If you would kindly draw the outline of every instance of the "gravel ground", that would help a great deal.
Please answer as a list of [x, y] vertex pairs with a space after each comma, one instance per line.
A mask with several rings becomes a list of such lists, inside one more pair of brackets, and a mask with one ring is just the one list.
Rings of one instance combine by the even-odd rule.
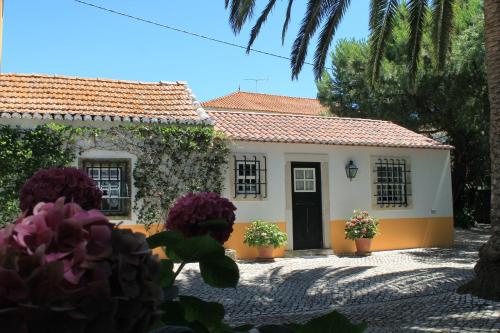
[[259, 324], [302, 322], [334, 309], [346, 315], [354, 322], [366, 321], [368, 325], [366, 332], [500, 332], [500, 302], [487, 301], [467, 295], [459, 295], [454, 290], [473, 277], [473, 267], [477, 259], [477, 249], [488, 239], [488, 229], [456, 230], [456, 245], [450, 249], [435, 248], [377, 252], [368, 257], [336, 256], [309, 256], [279, 259], [271, 263], [238, 262], [241, 276], [237, 289], [217, 289], [209, 287], [202, 282], [196, 265], [188, 265], [179, 278], [180, 293], [196, 296], [206, 300], [221, 302], [226, 310], [226, 320], [231, 324], [237, 325], [246, 323]]

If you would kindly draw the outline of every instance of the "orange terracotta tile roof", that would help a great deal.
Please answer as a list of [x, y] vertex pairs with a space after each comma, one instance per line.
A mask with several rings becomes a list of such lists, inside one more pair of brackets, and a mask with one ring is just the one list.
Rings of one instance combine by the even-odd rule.
[[148, 83], [102, 79], [94, 79], [28, 74], [0, 74], [0, 116], [4, 117], [15, 116], [25, 118], [32, 114], [35, 118], [58, 119], [105, 120], [124, 121], [165, 122], [176, 121], [185, 122], [200, 121], [200, 105], [194, 98], [186, 83], [180, 82], [164, 82]]
[[275, 113], [296, 114], [311, 115], [319, 115], [329, 110], [320, 104], [319, 100], [311, 98], [302, 98], [264, 94], [238, 91], [228, 95], [208, 101], [202, 103], [203, 107], [207, 109], [225, 110], [253, 111]]
[[453, 147], [445, 145], [388, 121], [384, 121], [364, 119], [314, 116], [271, 114], [265, 113], [206, 111], [215, 122], [215, 128], [223, 132], [231, 139], [245, 141], [291, 143], [325, 144], [336, 145], [423, 148], [452, 149]]

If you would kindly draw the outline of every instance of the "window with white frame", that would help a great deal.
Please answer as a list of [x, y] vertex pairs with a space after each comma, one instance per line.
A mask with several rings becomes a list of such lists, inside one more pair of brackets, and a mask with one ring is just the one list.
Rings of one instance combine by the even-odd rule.
[[315, 168], [294, 168], [294, 192], [316, 192], [316, 181]]
[[267, 177], [266, 160], [265, 156], [251, 155], [242, 155], [238, 156], [234, 156], [234, 197], [265, 197], [267, 188]]
[[82, 161], [83, 168], [101, 190], [103, 194], [101, 206], [101, 211], [107, 215], [114, 216], [129, 216], [131, 206], [130, 187], [130, 160], [113, 160], [91, 159], [87, 159]]
[[408, 207], [410, 202], [411, 192], [411, 181], [410, 179], [411, 173], [409, 164], [406, 158], [386, 157], [380, 157], [375, 159], [373, 165], [374, 186], [375, 192], [374, 194], [376, 205], [381, 208], [388, 207]]

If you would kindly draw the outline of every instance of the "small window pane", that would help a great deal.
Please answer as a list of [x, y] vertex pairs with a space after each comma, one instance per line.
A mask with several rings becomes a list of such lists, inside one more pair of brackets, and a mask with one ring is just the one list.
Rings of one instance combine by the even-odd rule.
[[298, 180], [297, 179], [296, 184], [295, 190], [299, 191], [303, 191], [305, 186], [304, 185], [304, 181], [300, 180]]
[[312, 191], [314, 191], [314, 181], [306, 181], [305, 186], [306, 184], [305, 189], [305, 190]]
[[86, 171], [103, 193], [103, 198], [101, 206], [101, 211], [108, 215], [117, 216], [125, 216], [130, 214], [130, 199], [128, 196], [129, 191], [128, 188], [130, 180], [129, 163], [128, 161], [105, 160], [87, 160], [83, 162], [83, 166]]
[[260, 194], [260, 188], [259, 184], [260, 180], [260, 161], [250, 160], [244, 160], [240, 161], [236, 161], [236, 167], [237, 171], [235, 179], [235, 184], [247, 184], [244, 186], [236, 185], [236, 195], [241, 194], [245, 195], [250, 194]]
[[314, 174], [313, 170], [305, 170], [305, 178], [308, 179], [314, 179]]
[[304, 179], [304, 170], [295, 170], [295, 178], [298, 179]]
[[374, 179], [376, 179], [376, 192], [375, 194], [377, 203], [381, 206], [407, 206], [408, 203], [407, 182], [409, 175], [408, 167], [404, 159], [395, 159], [386, 158], [382, 159], [378, 159], [376, 163]]

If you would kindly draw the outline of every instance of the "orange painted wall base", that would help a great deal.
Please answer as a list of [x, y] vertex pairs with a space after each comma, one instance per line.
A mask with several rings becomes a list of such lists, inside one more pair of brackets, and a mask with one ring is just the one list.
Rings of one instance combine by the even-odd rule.
[[[453, 217], [439, 217], [437, 218], [418, 218], [380, 219], [380, 234], [373, 239], [371, 250], [376, 251], [391, 250], [413, 248], [438, 247], [453, 247], [454, 237]], [[233, 232], [228, 240], [224, 245], [225, 248], [236, 250], [237, 255], [237, 259], [255, 259], [257, 256], [257, 249], [244, 244], [244, 234], [250, 223], [234, 223]], [[330, 237], [333, 251], [337, 254], [352, 253], [356, 251], [354, 241], [346, 240], [344, 234], [345, 220], [334, 220], [330, 222]], [[130, 229], [135, 232], [139, 232], [146, 235], [150, 235], [162, 230], [160, 226], [153, 226], [147, 232], [143, 225], [121, 225], [120, 228]], [[283, 257], [286, 249], [285, 247], [281, 247], [274, 250], [273, 257]], [[276, 222], [281, 230], [286, 232], [286, 226], [285, 222]], [[165, 258], [164, 252], [160, 249], [155, 249], [154, 253], [158, 254], [161, 258]]]
[[[371, 250], [375, 251], [390, 250], [412, 248], [439, 247], [453, 247], [454, 237], [453, 217], [437, 217], [435, 218], [417, 218], [383, 219], [380, 220], [380, 234], [373, 239]], [[352, 253], [356, 251], [354, 241], [345, 239], [344, 227], [345, 225], [345, 220], [334, 220], [330, 222], [330, 233], [332, 248], [335, 253], [339, 254], [348, 253]]]
[[[246, 230], [250, 225], [250, 223], [235, 223], [233, 227], [233, 231], [228, 241], [224, 245], [225, 248], [232, 249], [236, 250], [237, 259], [255, 259], [257, 256], [257, 249], [249, 246], [243, 243], [244, 238], [244, 234]], [[276, 257], [283, 257], [285, 252], [285, 247], [279, 247], [281, 248], [274, 249], [273, 256]], [[285, 222], [277, 222], [278, 225], [281, 231], [286, 232]]]
[[[233, 227], [233, 232], [228, 241], [224, 245], [225, 248], [236, 250], [237, 259], [255, 259], [257, 256], [257, 249], [246, 245], [243, 241], [246, 228], [250, 226], [250, 223], [235, 223]], [[129, 229], [135, 232], [139, 232], [148, 236], [157, 232], [161, 231], [163, 226], [153, 225], [147, 232], [144, 225], [137, 224], [135, 225], [121, 225], [120, 228]], [[274, 249], [273, 255], [276, 257], [283, 257], [285, 252], [285, 247]], [[166, 258], [165, 253], [160, 249], [156, 249], [152, 252], [159, 255], [162, 259]], [[286, 228], [284, 222], [278, 222], [279, 229], [285, 232]]]

